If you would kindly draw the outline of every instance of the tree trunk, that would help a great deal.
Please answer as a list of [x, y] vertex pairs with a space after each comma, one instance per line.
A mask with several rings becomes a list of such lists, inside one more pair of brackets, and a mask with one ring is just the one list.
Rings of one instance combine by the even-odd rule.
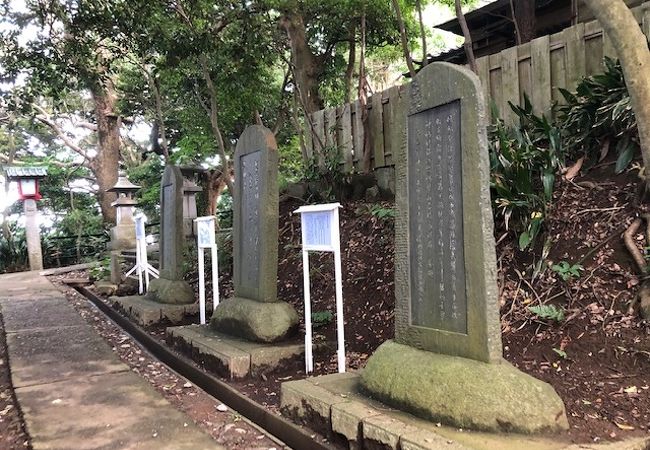
[[420, 0], [416, 0], [416, 7], [418, 15], [419, 24], [421, 36], [422, 54], [422, 61], [421, 66], [424, 67], [428, 64], [428, 53], [427, 48], [426, 33], [423, 18], [422, 8]]
[[650, 177], [648, 173], [650, 168], [650, 53], [647, 40], [631, 11], [625, 4], [623, 0], [585, 0], [586, 4], [592, 11], [611, 40], [613, 45], [620, 60], [638, 127], [641, 151], [646, 172], [646, 194], [650, 188]]
[[312, 52], [308, 44], [304, 22], [302, 16], [293, 12], [288, 12], [280, 19], [280, 25], [286, 32], [289, 38], [290, 43], [294, 76], [307, 115], [323, 109], [323, 102], [320, 96], [319, 89], [319, 77], [322, 71], [318, 59]]
[[370, 173], [372, 169], [370, 141], [369, 137], [370, 133], [368, 120], [369, 120], [367, 105], [367, 93], [368, 95], [365, 62], [366, 40], [366, 17], [364, 12], [361, 19], [361, 41], [360, 50], [359, 73], [359, 85], [358, 89], [359, 101], [359, 106], [361, 110], [361, 120], [363, 128], [363, 139], [362, 168], [364, 174]]
[[398, 22], [400, 33], [402, 48], [403, 52], [411, 78], [413, 78], [416, 73], [413, 62], [408, 45], [408, 39], [406, 34], [405, 25], [402, 17], [401, 10], [399, 4], [397, 0], [391, 0], [394, 11]]
[[475, 56], [473, 50], [473, 44], [470, 32], [464, 15], [462, 11], [461, 2], [460, 0], [455, 0], [455, 8], [456, 14], [464, 36], [464, 47], [469, 66], [473, 72], [477, 73], [477, 68]]
[[516, 29], [518, 33], [517, 39], [518, 45], [529, 42], [536, 37], [536, 0], [518, 0], [513, 2], [514, 4], [514, 20], [516, 25]]
[[350, 34], [348, 62], [345, 75], [345, 96], [344, 103], [349, 103], [351, 99], [352, 79], [353, 79], [355, 63], [356, 55], [356, 49], [355, 28], [356, 27], [352, 26]]
[[111, 82], [107, 81], [104, 85], [96, 84], [92, 89], [98, 136], [98, 148], [97, 155], [92, 159], [91, 166], [96, 178], [98, 187], [98, 199], [104, 223], [115, 224], [116, 220], [116, 209], [110, 205], [116, 198], [115, 193], [105, 192], [117, 182], [120, 157], [120, 120], [116, 109], [117, 96]]

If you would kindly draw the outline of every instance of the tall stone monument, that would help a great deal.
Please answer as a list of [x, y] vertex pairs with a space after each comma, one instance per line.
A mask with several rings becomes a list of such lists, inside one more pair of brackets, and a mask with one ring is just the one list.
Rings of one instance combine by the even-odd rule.
[[297, 328], [298, 316], [294, 308], [286, 302], [279, 301], [277, 297], [278, 237], [278, 225], [279, 205], [277, 179], [278, 169], [278, 158], [277, 147], [273, 133], [263, 126], [255, 125], [246, 128], [240, 137], [236, 147], [234, 163], [235, 179], [233, 241], [234, 275], [234, 297], [221, 302], [212, 316], [211, 325], [217, 331], [259, 342], [275, 342], [287, 336]]
[[195, 301], [193, 292], [190, 285], [183, 278], [183, 250], [185, 242], [183, 219], [183, 188], [184, 180], [179, 167], [167, 165], [163, 174], [161, 186], [161, 215], [160, 238], [160, 278], [152, 280], [148, 291], [146, 295], [146, 299], [161, 303], [174, 304], [189, 304]]
[[412, 82], [404, 146], [397, 159], [395, 269], [395, 339], [382, 344], [369, 360], [361, 378], [362, 389], [373, 397], [422, 417], [460, 427], [498, 431], [535, 432], [560, 430], [568, 427], [564, 404], [551, 386], [521, 372], [503, 359], [496, 277], [496, 264], [490, 196], [485, 103], [477, 76], [465, 68], [446, 63], [435, 63], [424, 67]]

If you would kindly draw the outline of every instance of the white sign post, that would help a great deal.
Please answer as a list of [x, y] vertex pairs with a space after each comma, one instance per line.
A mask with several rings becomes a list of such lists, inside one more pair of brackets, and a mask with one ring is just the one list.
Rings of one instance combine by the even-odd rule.
[[[139, 214], [134, 217], [135, 224], [136, 244], [136, 265], [126, 273], [125, 277], [127, 277], [135, 271], [137, 272], [139, 284], [139, 294], [142, 295], [148, 288], [150, 276], [157, 278], [159, 277], [159, 271], [148, 263], [147, 251], [146, 232], [145, 230], [146, 216]], [[144, 284], [143, 281], [143, 274], [144, 276]]]
[[200, 324], [206, 324], [205, 299], [205, 274], [204, 249], [211, 249], [212, 270], [213, 292], [213, 309], [215, 309], [219, 303], [219, 291], [218, 270], [217, 249], [215, 231], [215, 216], [200, 217], [195, 219], [197, 226], [198, 267], [199, 275], [199, 294]]
[[293, 212], [301, 214], [301, 221], [302, 241], [305, 314], [305, 363], [306, 373], [313, 372], [312, 326], [309, 271], [309, 251], [330, 252], [334, 253], [335, 271], [335, 283], [337, 330], [337, 336], [338, 346], [337, 350], [338, 372], [344, 374], [346, 365], [345, 354], [343, 306], [342, 285], [342, 274], [339, 224], [339, 203], [318, 205], [310, 205], [301, 207]]

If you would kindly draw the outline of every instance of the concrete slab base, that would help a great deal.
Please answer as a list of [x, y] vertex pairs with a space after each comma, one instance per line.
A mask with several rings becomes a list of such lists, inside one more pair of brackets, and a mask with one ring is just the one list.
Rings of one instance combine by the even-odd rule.
[[216, 332], [208, 325], [192, 325], [188, 326], [172, 327], [167, 328], [167, 341], [170, 345], [191, 356], [196, 361], [230, 379], [241, 378], [256, 374], [277, 366], [286, 360], [297, 358], [304, 354], [304, 345], [293, 342], [268, 344], [248, 341]]
[[[538, 450], [577, 449], [561, 436], [545, 436], [476, 432], [448, 427], [420, 419], [364, 396], [359, 390], [361, 372], [341, 373], [286, 382], [281, 385], [281, 408], [282, 414], [301, 424], [330, 437], [335, 442], [352, 450], [356, 449], [431, 450], [447, 449], [452, 450], [470, 449], [483, 450]], [[615, 444], [617, 449], [638, 450], [650, 445], [650, 438], [637, 438]], [[589, 444], [580, 448], [603, 450], [611, 448], [606, 445]], [[417, 386], [413, 386], [413, 393], [417, 395]]]
[[117, 297], [113, 296], [108, 298], [114, 307], [118, 308], [125, 312], [129, 317], [141, 326], [147, 326], [157, 324], [161, 322], [167, 322], [173, 324], [177, 324], [183, 321], [186, 316], [193, 315], [197, 315], [199, 311], [198, 303], [186, 304], [165, 304], [146, 299], [144, 296], [133, 296]]

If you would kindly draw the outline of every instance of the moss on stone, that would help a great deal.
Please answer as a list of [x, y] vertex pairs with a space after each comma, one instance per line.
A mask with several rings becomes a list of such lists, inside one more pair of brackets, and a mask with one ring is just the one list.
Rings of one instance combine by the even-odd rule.
[[223, 301], [214, 312], [211, 321], [211, 325], [216, 331], [258, 342], [275, 342], [287, 337], [297, 330], [298, 322], [298, 314], [292, 306], [285, 302], [260, 302], [250, 299], [234, 297]]
[[563, 402], [551, 386], [520, 371], [504, 360], [499, 363], [491, 364], [419, 350], [409, 346], [389, 341], [378, 348], [362, 373], [361, 386], [365, 392], [388, 404], [423, 418], [463, 428], [491, 431], [529, 433], [553, 432], [569, 429]]

